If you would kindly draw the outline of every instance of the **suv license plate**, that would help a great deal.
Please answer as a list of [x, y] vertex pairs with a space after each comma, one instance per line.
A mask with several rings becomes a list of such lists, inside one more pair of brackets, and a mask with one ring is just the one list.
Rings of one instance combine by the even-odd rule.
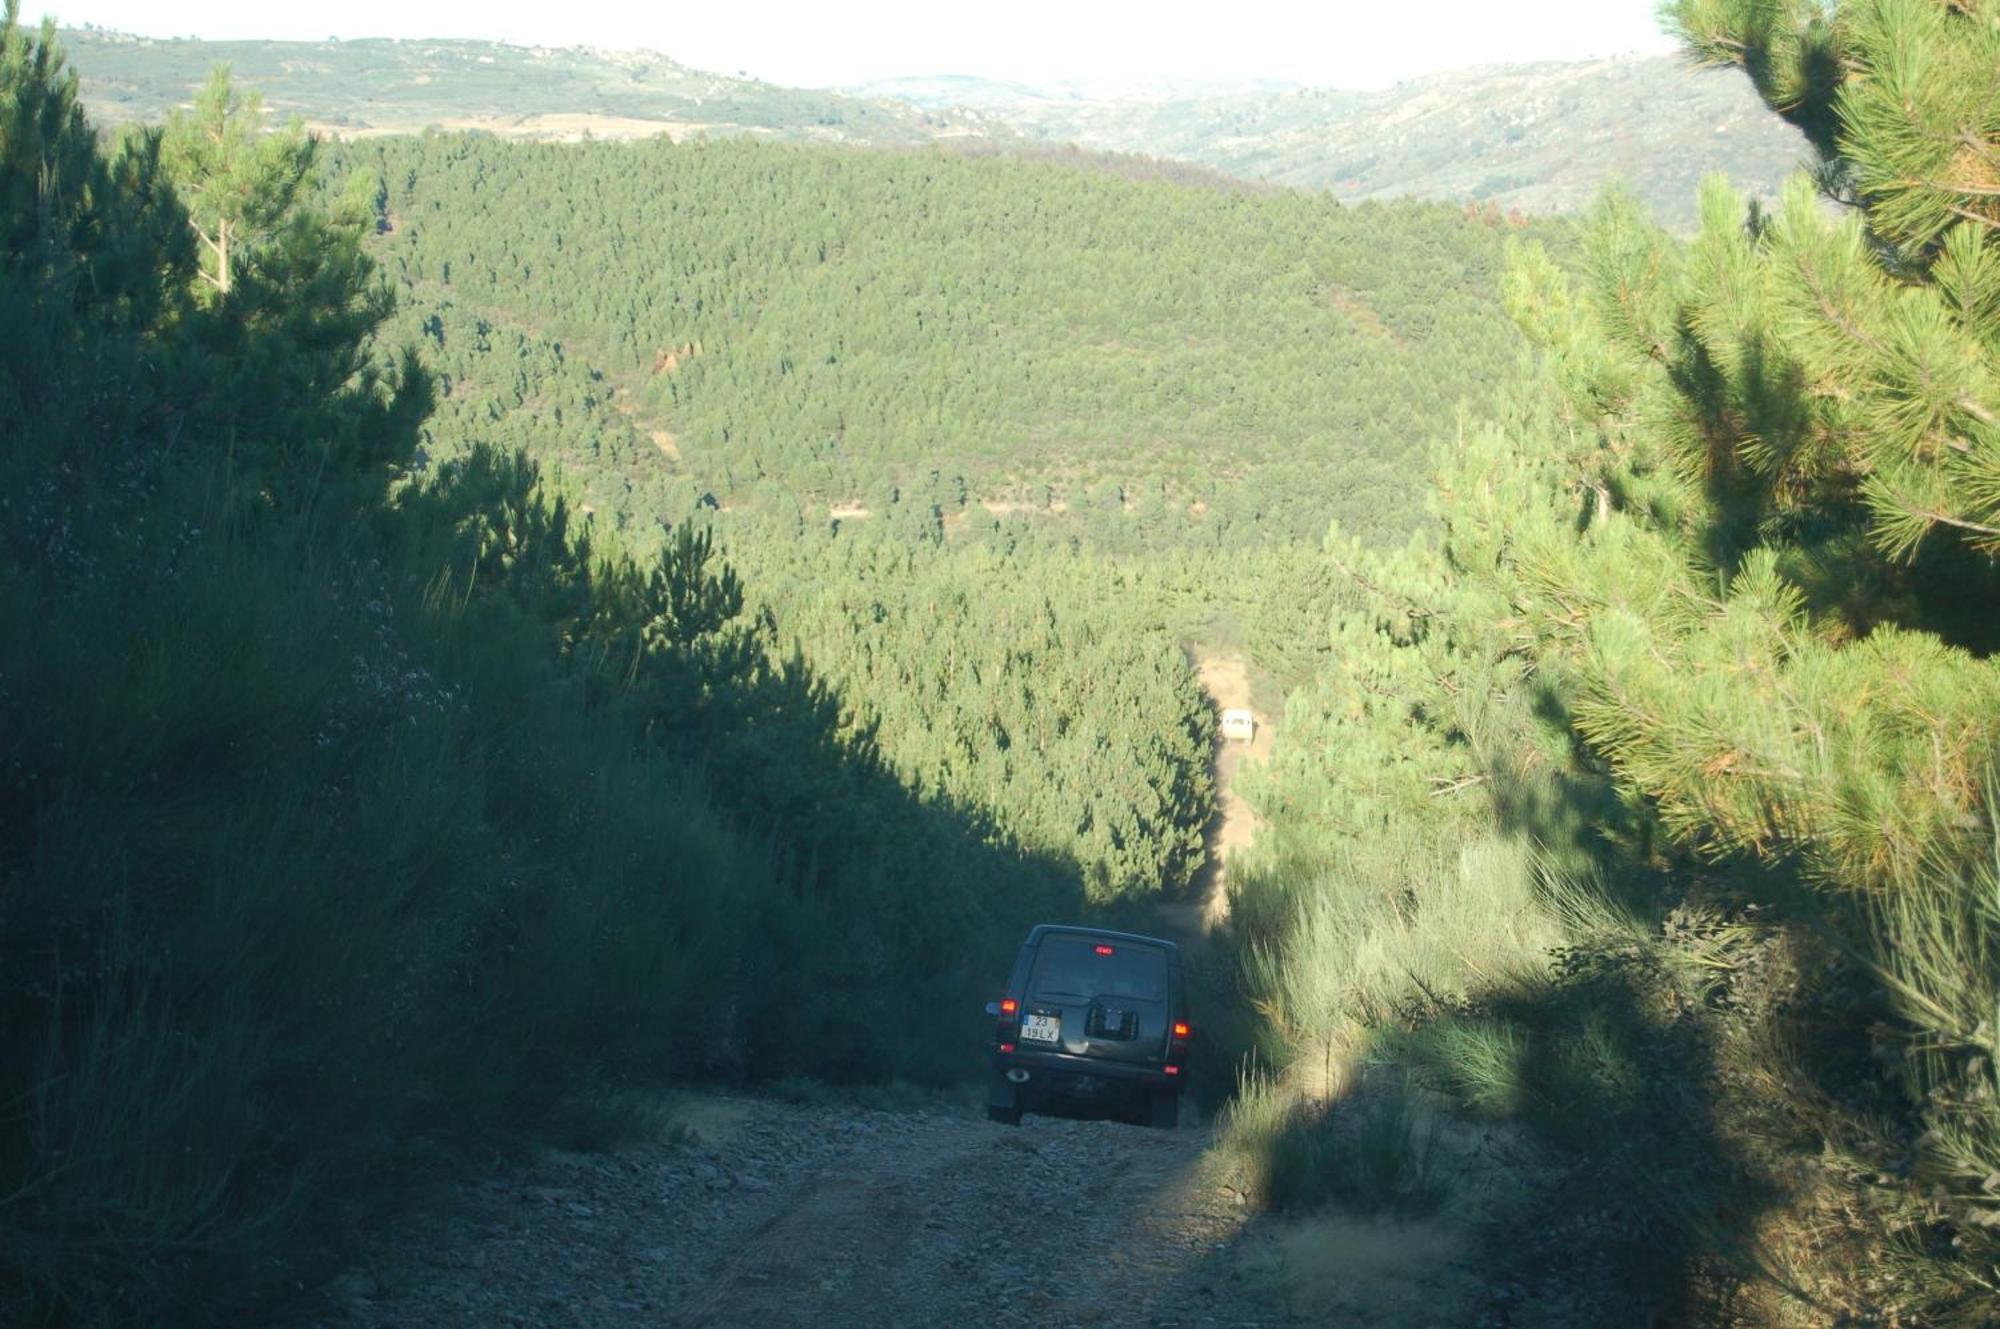
[[1020, 1033], [1020, 1039], [1047, 1042], [1057, 1042], [1060, 1038], [1060, 1016], [1029, 1014], [1024, 1019]]

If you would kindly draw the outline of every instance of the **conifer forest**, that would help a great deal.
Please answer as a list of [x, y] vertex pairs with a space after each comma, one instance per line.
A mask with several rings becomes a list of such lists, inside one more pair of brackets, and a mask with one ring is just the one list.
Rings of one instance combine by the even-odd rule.
[[[1220, 921], [1189, 950], [1204, 1051], [1189, 1093], [1260, 1213], [1414, 1219], [1463, 1201], [1452, 1132], [1483, 1130], [1535, 1174], [1466, 1258], [1523, 1288], [1522, 1325], [2000, 1325], [2000, 245], [2000, 0], [1667, 0], [1661, 18], [1692, 60], [1733, 68], [1814, 153], [1772, 206], [1710, 178], [1694, 233], [1672, 234], [1620, 187], [1573, 217], [1412, 200], [1354, 204], [1124, 156], [715, 139], [537, 143], [442, 131], [337, 140], [281, 120], [223, 67], [158, 123], [94, 126], [56, 33], [6, 4], [0, 60], [0, 1322], [37, 1325], [285, 1323], [365, 1231], [420, 1210], [487, 1158], [616, 1141], [649, 1095], [903, 1086], [948, 1097], [981, 1076], [990, 1001], [1029, 925], [1057, 919], [1148, 932], [1218, 888]], [[1202, 664], [1241, 659], [1271, 747], [1220, 787], [1218, 712]], [[1229, 794], [1258, 824], [1216, 883], [1212, 832]]]

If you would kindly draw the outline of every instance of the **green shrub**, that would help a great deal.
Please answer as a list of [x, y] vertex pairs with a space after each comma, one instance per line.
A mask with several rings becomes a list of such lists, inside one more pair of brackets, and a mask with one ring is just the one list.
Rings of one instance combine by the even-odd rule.
[[1269, 1076], [1253, 1073], [1243, 1076], [1220, 1121], [1220, 1146], [1246, 1176], [1248, 1191], [1273, 1209], [1303, 1214], [1334, 1203], [1356, 1214], [1412, 1218], [1433, 1212], [1449, 1199], [1452, 1183], [1439, 1142], [1440, 1118], [1406, 1082], [1366, 1086], [1340, 1101], [1312, 1098]]

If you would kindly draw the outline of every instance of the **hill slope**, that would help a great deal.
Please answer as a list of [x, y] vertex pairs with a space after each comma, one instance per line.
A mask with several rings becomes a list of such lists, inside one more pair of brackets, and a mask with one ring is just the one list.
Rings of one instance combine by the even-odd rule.
[[515, 46], [485, 41], [376, 39], [312, 42], [155, 39], [91, 30], [64, 31], [61, 38], [82, 78], [84, 105], [98, 125], [157, 120], [186, 100], [215, 63], [229, 62], [240, 85], [261, 89], [271, 110], [346, 137], [441, 128], [481, 130], [505, 137], [556, 139], [749, 134], [777, 138], [902, 147], [984, 131], [972, 116], [916, 109], [906, 103], [785, 87], [695, 70], [654, 52]]
[[[1301, 191], [1247, 197], [1009, 160], [930, 153], [863, 154], [741, 142], [560, 147], [445, 138], [357, 143], [328, 158], [335, 175], [357, 169], [383, 183], [381, 258], [403, 288], [403, 331], [450, 377], [441, 412], [475, 433], [538, 411], [550, 418], [514, 439], [572, 471], [606, 478], [589, 503], [645, 524], [711, 493], [727, 507], [790, 498], [860, 516], [909, 495], [958, 513], [968, 503], [1098, 514], [1088, 525], [1177, 527], [1197, 507], [1211, 538], [1261, 539], [1277, 529], [1318, 540], [1331, 516], [1395, 539], [1422, 520], [1413, 496], [1429, 443], [1450, 433], [1458, 402], [1478, 402], [1505, 379], [1521, 343], [1498, 315], [1497, 272], [1509, 227], [1481, 224], [1437, 204], [1348, 210]], [[481, 319], [560, 339], [561, 354], [513, 355]], [[576, 380], [557, 391], [530, 367], [545, 360]], [[576, 377], [590, 363], [623, 395]], [[617, 435], [644, 427], [662, 431], [650, 444]]]
[[1737, 185], [1769, 198], [1805, 153], [1803, 137], [1768, 112], [1740, 73], [1695, 70], [1669, 57], [1494, 66], [1452, 71], [1365, 93], [1315, 89], [1165, 97], [1086, 98], [975, 80], [899, 80], [869, 87], [934, 111], [970, 105], [1033, 136], [1092, 147], [1184, 158], [1258, 180], [1329, 189], [1344, 201], [1396, 197], [1483, 200], [1529, 212], [1566, 211], [1584, 206], [1613, 175], [1628, 179], [1665, 225], [1693, 225], [1695, 186], [1706, 172], [1724, 170]]

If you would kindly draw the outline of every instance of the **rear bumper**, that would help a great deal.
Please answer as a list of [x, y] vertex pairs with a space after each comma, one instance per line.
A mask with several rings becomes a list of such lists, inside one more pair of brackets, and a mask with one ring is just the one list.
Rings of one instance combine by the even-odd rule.
[[1002, 1077], [1010, 1070], [1026, 1071], [1028, 1076], [1022, 1087], [1036, 1087], [1061, 1092], [1089, 1092], [1098, 1085], [1181, 1090], [1187, 1075], [1184, 1068], [1177, 1074], [1169, 1074], [1158, 1064], [1133, 1063], [1054, 1052], [1017, 1050], [1011, 1053], [994, 1052], [993, 1069]]

